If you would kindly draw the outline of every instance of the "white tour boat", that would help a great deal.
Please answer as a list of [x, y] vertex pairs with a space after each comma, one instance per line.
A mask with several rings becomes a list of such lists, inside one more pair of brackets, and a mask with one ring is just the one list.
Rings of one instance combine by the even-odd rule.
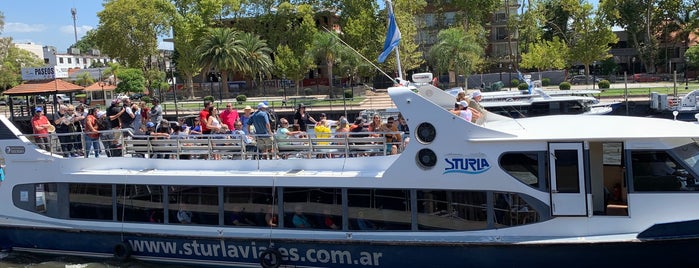
[[[250, 157], [250, 152], [235, 139], [216, 137], [195, 139], [123, 140], [123, 157], [69, 158], [37, 148], [30, 135], [23, 135], [7, 118], [0, 118], [0, 140], [2, 167], [0, 192], [0, 246], [3, 250], [210, 266], [267, 267], [491, 267], [626, 266], [637, 267], [675, 265], [687, 267], [699, 265], [691, 252], [699, 243], [699, 204], [699, 124], [662, 119], [610, 116], [563, 115], [516, 119], [489, 114], [484, 125], [475, 125], [451, 114], [437, 102], [443, 91], [425, 88], [418, 94], [403, 86], [387, 90], [412, 130], [407, 144], [398, 155], [387, 155], [384, 137], [363, 137], [299, 138], [285, 145], [279, 140], [280, 155], [291, 150], [295, 153], [268, 160]], [[210, 160], [215, 153], [224, 160]]]

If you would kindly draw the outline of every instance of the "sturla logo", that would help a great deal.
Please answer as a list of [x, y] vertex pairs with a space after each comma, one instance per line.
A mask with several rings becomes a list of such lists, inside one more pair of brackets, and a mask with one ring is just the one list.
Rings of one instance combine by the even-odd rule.
[[448, 155], [444, 158], [445, 166], [443, 174], [454, 173], [475, 174], [479, 174], [484, 172], [490, 169], [491, 167], [484, 155], [479, 154], [477, 155]]

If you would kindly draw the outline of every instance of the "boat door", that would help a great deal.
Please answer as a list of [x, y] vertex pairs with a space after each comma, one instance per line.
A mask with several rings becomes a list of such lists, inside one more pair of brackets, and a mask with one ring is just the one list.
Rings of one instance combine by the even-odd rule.
[[587, 215], [587, 209], [583, 153], [583, 143], [549, 143], [549, 158], [552, 212], [553, 216], [583, 216]]

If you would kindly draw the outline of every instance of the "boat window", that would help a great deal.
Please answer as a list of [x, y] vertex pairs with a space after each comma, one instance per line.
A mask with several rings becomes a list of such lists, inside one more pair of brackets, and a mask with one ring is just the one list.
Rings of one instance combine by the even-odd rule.
[[347, 200], [348, 200], [349, 226], [351, 230], [411, 230], [411, 209], [410, 202], [411, 198], [409, 190], [364, 189], [348, 189]]
[[180, 186], [168, 186], [169, 202], [169, 223], [207, 225], [219, 225], [219, 210], [218, 187], [202, 187]]
[[58, 194], [57, 196], [58, 189], [58, 185], [54, 183], [43, 183], [39, 184], [35, 184], [35, 198], [36, 206], [35, 211], [41, 213], [45, 214], [48, 216], [58, 216]]
[[681, 146], [677, 147], [673, 149], [673, 153], [679, 157], [685, 164], [686, 166], [694, 171], [694, 174], [699, 174], [699, 139], [693, 143], [691, 143]]
[[419, 230], [475, 230], [488, 228], [487, 223], [487, 201], [485, 192], [463, 191], [435, 190], [419, 190], [417, 193], [417, 217]]
[[112, 220], [113, 220], [113, 207], [112, 184], [69, 184], [69, 217], [76, 219]]
[[276, 205], [277, 199], [271, 187], [223, 187], [224, 199], [224, 224], [236, 226], [262, 226], [277, 227], [278, 221]]
[[633, 190], [637, 192], [650, 191], [678, 191], [699, 190], [699, 186], [693, 175], [689, 172], [675, 159], [667, 151], [633, 151], [631, 155], [633, 180]]
[[510, 152], [502, 155], [500, 159], [500, 165], [506, 172], [525, 184], [535, 188], [540, 188], [539, 167], [539, 153], [535, 152]]
[[117, 211], [117, 217], [118, 221], [135, 222], [164, 223], [163, 206], [163, 186], [157, 185], [117, 185], [116, 193]]
[[304, 228], [334, 230], [342, 230], [342, 191], [338, 188], [284, 188], [283, 199], [284, 197], [284, 226], [290, 228]]
[[494, 193], [495, 207], [494, 205], [495, 222], [497, 226], [513, 226], [541, 221], [540, 220], [540, 216], [534, 207], [525, 200], [524, 196], [514, 193], [496, 192]]

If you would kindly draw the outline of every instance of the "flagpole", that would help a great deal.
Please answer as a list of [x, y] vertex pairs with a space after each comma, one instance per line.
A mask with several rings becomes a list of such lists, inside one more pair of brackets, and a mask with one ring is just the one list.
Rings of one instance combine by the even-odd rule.
[[[403, 80], [401, 64], [399, 52], [399, 45], [397, 45], [395, 49], [396, 60], [397, 64], [398, 78], [401, 80]], [[389, 14], [393, 13], [393, 9], [391, 0], [386, 0], [386, 3], [389, 10]]]

